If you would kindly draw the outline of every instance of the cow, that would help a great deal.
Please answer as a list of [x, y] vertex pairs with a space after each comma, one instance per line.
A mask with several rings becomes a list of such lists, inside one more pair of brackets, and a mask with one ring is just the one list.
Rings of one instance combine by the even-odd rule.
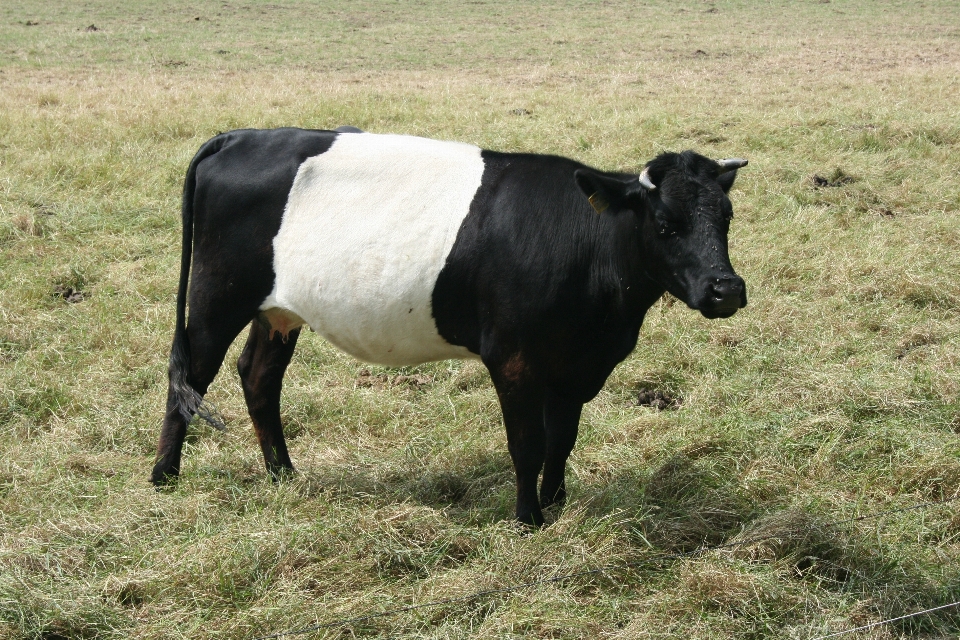
[[574, 446], [583, 405], [598, 394], [612, 370], [634, 350], [646, 311], [667, 291], [707, 318], [727, 318], [746, 305], [746, 286], [729, 261], [727, 237], [733, 209], [727, 195], [745, 159], [711, 160], [692, 151], [659, 154], [637, 174], [604, 172], [560, 156], [489, 151], [467, 144], [400, 135], [377, 135], [350, 127], [335, 131], [294, 129], [238, 130], [218, 135], [201, 146], [187, 170], [182, 202], [182, 251], [166, 410], [151, 481], [158, 486], [178, 477], [187, 425], [195, 415], [218, 423], [202, 400], [235, 337], [249, 324], [249, 335], [237, 365], [247, 406], [269, 472], [275, 479], [293, 471], [280, 418], [281, 384], [303, 325], [360, 360], [396, 367], [446, 359], [479, 358], [488, 370], [500, 404], [516, 478], [516, 519], [533, 526], [543, 525], [543, 507], [565, 500], [564, 465]]

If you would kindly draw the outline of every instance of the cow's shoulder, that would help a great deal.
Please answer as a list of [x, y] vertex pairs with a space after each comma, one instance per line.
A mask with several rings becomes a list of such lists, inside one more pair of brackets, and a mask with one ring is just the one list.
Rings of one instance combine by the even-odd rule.
[[576, 183], [575, 173], [586, 165], [560, 156], [483, 151], [484, 176], [438, 279], [433, 296], [434, 315], [441, 334], [450, 342], [480, 353], [482, 336], [490, 332], [520, 335], [533, 327], [543, 336], [570, 331], [571, 327], [585, 326], [606, 313], [608, 291], [618, 283], [609, 281], [609, 254], [603, 247], [618, 221], [599, 217]]

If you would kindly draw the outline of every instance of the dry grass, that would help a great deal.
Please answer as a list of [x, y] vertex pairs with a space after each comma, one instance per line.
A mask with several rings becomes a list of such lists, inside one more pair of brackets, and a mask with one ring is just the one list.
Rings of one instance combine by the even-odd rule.
[[[737, 550], [379, 619], [311, 637], [522, 638], [809, 637], [960, 599], [960, 517], [955, 506], [897, 514], [875, 522], [829, 525], [859, 513], [957, 495], [960, 484], [960, 284], [960, 124], [960, 12], [953, 2], [668, 2], [542, 4], [422, 2], [74, 5], [21, 2], [0, 9], [0, 638], [240, 638], [637, 559], [650, 553], [773, 535]], [[160, 494], [145, 483], [162, 412], [179, 248], [178, 196], [184, 168], [197, 147], [216, 131], [249, 126], [341, 126], [469, 141], [489, 148], [565, 154], [605, 168], [635, 169], [663, 148], [750, 158], [734, 190], [733, 261], [750, 288], [751, 305], [731, 319], [712, 323], [667, 300], [650, 310], [638, 349], [585, 411], [580, 440], [569, 465], [570, 502], [546, 530], [523, 536], [510, 524], [514, 482], [495, 396], [481, 366], [452, 362], [396, 371], [354, 362], [312, 335], [302, 340], [285, 385], [284, 414], [298, 477], [276, 486], [267, 481], [232, 367], [225, 367], [210, 394], [231, 427], [224, 435], [198, 424], [188, 440], [182, 483]], [[958, 613], [949, 611], [878, 629], [862, 637], [954, 637], [960, 630]], [[635, 406], [641, 388], [683, 399], [674, 409]]]

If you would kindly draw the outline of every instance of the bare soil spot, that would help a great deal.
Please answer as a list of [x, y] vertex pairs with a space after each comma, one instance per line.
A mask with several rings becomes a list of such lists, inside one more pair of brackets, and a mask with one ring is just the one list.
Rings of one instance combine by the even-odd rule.
[[385, 388], [405, 385], [418, 390], [434, 382], [433, 377], [423, 374], [401, 375], [391, 376], [385, 373], [377, 374], [372, 374], [369, 370], [365, 369], [360, 371], [359, 375], [355, 381], [355, 386], [365, 388]]
[[937, 343], [939, 339], [935, 335], [928, 333], [918, 333], [906, 337], [900, 341], [896, 355], [896, 360], [902, 360], [911, 352], [918, 348]]
[[682, 404], [682, 400], [661, 390], [645, 388], [638, 391], [637, 406], [648, 406], [658, 410], [676, 409]]
[[840, 187], [855, 182], [856, 178], [848, 174], [838, 167], [826, 177], [816, 174], [812, 175], [810, 180], [814, 188], [835, 187]]
[[736, 335], [721, 332], [711, 337], [711, 342], [718, 345], [729, 348], [733, 348], [738, 346], [742, 343], [742, 338]]
[[67, 285], [57, 285], [53, 291], [53, 295], [55, 298], [59, 298], [69, 303], [77, 303], [83, 301], [86, 295], [81, 291]]

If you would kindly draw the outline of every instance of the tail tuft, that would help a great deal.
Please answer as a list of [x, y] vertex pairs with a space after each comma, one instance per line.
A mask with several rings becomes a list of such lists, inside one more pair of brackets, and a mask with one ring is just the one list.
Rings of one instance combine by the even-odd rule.
[[187, 344], [187, 338], [185, 333], [181, 336], [177, 336], [180, 340], [175, 339], [170, 359], [170, 386], [177, 400], [177, 407], [188, 425], [196, 415], [220, 431], [226, 431], [226, 426], [218, 409], [193, 388], [187, 379], [187, 372], [189, 368], [189, 354]]

